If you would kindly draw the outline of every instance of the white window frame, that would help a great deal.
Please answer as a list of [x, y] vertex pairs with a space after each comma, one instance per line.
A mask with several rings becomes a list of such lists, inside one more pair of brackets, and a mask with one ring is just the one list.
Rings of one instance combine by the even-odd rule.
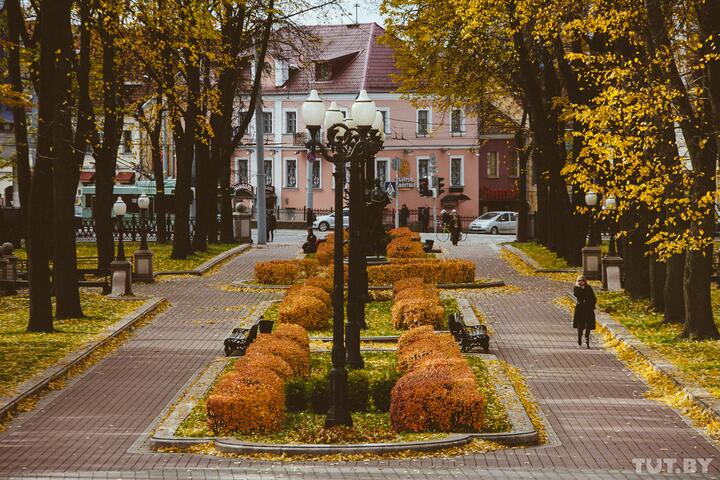
[[[270, 135], [275, 133], [274, 116], [274, 111], [271, 109], [266, 109], [268, 110], [263, 110], [263, 134], [266, 135]], [[271, 131], [269, 131], [265, 130], [264, 118], [265, 114], [269, 114], [268, 113], [270, 114], [270, 125]]]
[[250, 182], [250, 163], [249, 158], [245, 157], [236, 156], [234, 158], [235, 176], [236, 182], [240, 182], [241, 179], [240, 174], [240, 166], [242, 161], [245, 161], [247, 164], [247, 175], [246, 182]]
[[[311, 180], [312, 190], [323, 190], [323, 167], [321, 157], [317, 157], [312, 163], [312, 167], [314, 168], [314, 164], [318, 163], [319, 173], [319, 184], [317, 187], [313, 184], [312, 179], [312, 174], [313, 174], [310, 163], [306, 158], [306, 167], [307, 175]], [[307, 182], [307, 176], [306, 179]]]
[[391, 133], [391, 127], [390, 108], [388, 107], [377, 107], [377, 111], [384, 112], [387, 114], [385, 116], [386, 120], [384, 126], [384, 132], [386, 135]]
[[[299, 187], [298, 162], [296, 157], [284, 157], [283, 160], [283, 164], [284, 172], [283, 179], [284, 187], [290, 189], [298, 189]], [[295, 163], [295, 185], [291, 187], [288, 183], [288, 165], [289, 161]]]
[[[385, 162], [385, 181], [391, 181], [390, 174], [390, 164], [391, 160], [388, 158], [376, 158], [375, 161], [375, 170], [374, 168], [376, 179], [377, 177], [378, 167], [378, 163], [382, 161]], [[384, 188], [384, 185], [381, 186]]]
[[[293, 135], [298, 132], [299, 124], [298, 126], [299, 117], [298, 113], [298, 109], [294, 108], [283, 109], [283, 134], [288, 135]], [[295, 114], [295, 131], [290, 132], [288, 130], [287, 113], [291, 112]]]
[[[454, 135], [461, 136], [465, 134], [465, 114], [464, 109], [460, 108], [451, 108], [449, 118], [449, 134]], [[460, 131], [453, 131], [452, 118], [452, 113], [455, 111], [460, 111]]]
[[[416, 135], [421, 136], [430, 136], [432, 132], [432, 108], [420, 108], [416, 110]], [[419, 112], [426, 111], [428, 112], [427, 118], [427, 132], [421, 133], [419, 130]]]
[[428, 171], [427, 176], [421, 178], [428, 178], [428, 188], [432, 187], [430, 184], [430, 179], [432, 176], [429, 171], [430, 165], [429, 160], [430, 162], [430, 156], [417, 156], [416, 159], [416, 185], [418, 189], [420, 186], [420, 172], [419, 165], [422, 160], [428, 161]]
[[[451, 155], [449, 158], [449, 163], [448, 167], [449, 175], [449, 187], [464, 187], [464, 155]], [[452, 159], [460, 159], [460, 184], [456, 185], [452, 184]]]
[[[498, 151], [490, 151], [486, 153], [486, 174], [487, 178], [492, 179], [500, 178], [500, 156]], [[490, 158], [491, 154], [495, 154], [496, 170], [496, 174], [491, 176], [490, 171]]]
[[[274, 185], [274, 176], [275, 172], [274, 159], [273, 157], [269, 158], [265, 158], [263, 161], [263, 174], [264, 172], [266, 177], [265, 182], [265, 186], [270, 185]], [[271, 169], [269, 177], [270, 179], [270, 183], [268, 183], [268, 177], [267, 173], [265, 173], [265, 166], [269, 161], [271, 164]]]

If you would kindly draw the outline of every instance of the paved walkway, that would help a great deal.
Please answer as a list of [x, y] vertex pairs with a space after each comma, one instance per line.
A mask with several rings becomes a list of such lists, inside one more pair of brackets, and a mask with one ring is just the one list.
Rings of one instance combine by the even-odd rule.
[[[609, 479], [638, 477], [633, 459], [682, 459], [713, 458], [709, 473], [696, 478], [720, 478], [720, 452], [673, 410], [641, 396], [646, 387], [609, 353], [594, 345], [591, 351], [577, 349], [568, 314], [552, 304], [568, 288], [545, 278], [520, 276], [501, 260], [496, 245], [473, 240], [451, 250], [451, 255], [475, 260], [479, 276], [500, 278], [523, 289], [517, 294], [475, 293], [470, 298], [489, 318], [497, 333], [490, 348], [500, 357], [522, 368], [547, 418], [551, 438], [547, 446], [506, 450], [490, 454], [459, 457], [337, 464], [277, 464], [185, 454], [162, 454], [148, 451], [143, 441], [154, 420], [194, 373], [220, 354], [221, 340], [251, 306], [276, 294], [221, 291], [217, 286], [231, 280], [249, 278], [255, 261], [293, 256], [299, 247], [274, 245], [266, 249], [254, 249], [233, 260], [211, 277], [175, 280], [142, 287], [142, 293], [166, 296], [173, 305], [119, 349], [63, 388], [46, 396], [33, 412], [19, 416], [0, 437], [0, 476], [123, 478], [351, 478], [370, 479], [401, 478], [472, 478]], [[641, 474], [646, 478], [657, 478], [658, 474]]]

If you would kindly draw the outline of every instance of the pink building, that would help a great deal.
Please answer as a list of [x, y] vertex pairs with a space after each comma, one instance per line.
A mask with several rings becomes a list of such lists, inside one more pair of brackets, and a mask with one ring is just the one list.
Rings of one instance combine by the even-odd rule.
[[[517, 193], [518, 161], [514, 146], [513, 122], [494, 108], [495, 116], [501, 120], [480, 131], [471, 107], [442, 112], [430, 106], [416, 107], [396, 93], [392, 75], [396, 73], [390, 47], [377, 43], [384, 30], [375, 23], [309, 27], [320, 40], [319, 48], [304, 58], [267, 58], [273, 72], [263, 81], [263, 95], [265, 143], [265, 171], [269, 185], [274, 186], [278, 207], [285, 209], [303, 209], [306, 205], [308, 173], [312, 179], [314, 208], [329, 209], [333, 204], [332, 164], [325, 161], [314, 161], [310, 173], [304, 147], [306, 130], [300, 115], [300, 107], [311, 89], [316, 89], [327, 105], [334, 100], [344, 112], [349, 110], [359, 90], [365, 89], [384, 117], [386, 139], [383, 150], [376, 155], [375, 166], [376, 176], [384, 181], [396, 181], [399, 188], [399, 205], [405, 204], [411, 209], [434, 204], [432, 198], [419, 196], [419, 179], [431, 176], [431, 158], [435, 157], [439, 176], [444, 177], [445, 191], [436, 201], [437, 208], [456, 208], [462, 216], [473, 216], [490, 209], [514, 209]], [[255, 181], [255, 154], [253, 145], [236, 150], [231, 167], [233, 181]], [[398, 158], [400, 167], [397, 173], [392, 170], [393, 158]], [[243, 143], [254, 144], [254, 132], [250, 132]]]

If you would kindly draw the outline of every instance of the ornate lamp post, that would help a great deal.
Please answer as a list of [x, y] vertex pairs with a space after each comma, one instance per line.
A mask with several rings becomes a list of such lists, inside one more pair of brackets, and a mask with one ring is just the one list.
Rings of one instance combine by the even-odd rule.
[[589, 209], [588, 245], [582, 248], [582, 257], [583, 275], [589, 279], [596, 279], [601, 278], [601, 248], [595, 244], [594, 227], [594, 216], [593, 212], [598, 202], [598, 196], [596, 192], [592, 191], [588, 191], [585, 195], [585, 202]]
[[[342, 212], [346, 162], [350, 162], [350, 230], [348, 322], [343, 332], [344, 293], [343, 262], [343, 223], [341, 218], [336, 220], [334, 230], [334, 265], [332, 369], [330, 373], [330, 405], [325, 426], [348, 425], [352, 423], [347, 403], [347, 384], [346, 353], [348, 365], [357, 368], [364, 366], [360, 351], [360, 328], [363, 322], [364, 308], [362, 293], [362, 276], [357, 269], [363, 265], [359, 260], [364, 256], [360, 231], [363, 223], [364, 198], [362, 180], [362, 173], [366, 160], [380, 149], [382, 140], [371, 128], [375, 119], [375, 105], [362, 90], [351, 110], [354, 118], [343, 119], [342, 114], [336, 107], [326, 111], [317, 91], [313, 90], [300, 111], [310, 134], [310, 139], [306, 145], [310, 154], [319, 155], [335, 165], [335, 212]], [[327, 131], [327, 146], [323, 145], [319, 135], [320, 126], [324, 123]], [[345, 339], [347, 335], [347, 350]]]
[[129, 261], [126, 260], [124, 248], [124, 231], [123, 218], [127, 210], [127, 206], [124, 202], [119, 196], [113, 206], [113, 210], [118, 226], [118, 233], [119, 237], [117, 253], [115, 260], [110, 265], [112, 295], [117, 296], [132, 295], [132, 267]]
[[[608, 226], [610, 236], [608, 254], [602, 261], [602, 277], [603, 289], [614, 291], [622, 289], [622, 273], [623, 259], [617, 255], [615, 225], [615, 219], [610, 219]], [[614, 195], [608, 195], [605, 199], [603, 208], [612, 215], [617, 208], [617, 201]]]
[[148, 211], [150, 200], [144, 192], [138, 199], [137, 203], [140, 210], [140, 222], [141, 244], [139, 249], [134, 252], [135, 277], [137, 281], [149, 282], [153, 282], [153, 254], [149, 249], [147, 243], [147, 225]]

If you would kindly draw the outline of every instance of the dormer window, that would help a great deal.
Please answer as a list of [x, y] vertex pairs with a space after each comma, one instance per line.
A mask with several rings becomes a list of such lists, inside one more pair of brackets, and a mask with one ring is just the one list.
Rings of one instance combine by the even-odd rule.
[[331, 62], [324, 61], [322, 62], [316, 62], [315, 67], [315, 81], [326, 81], [331, 80], [332, 73]]

